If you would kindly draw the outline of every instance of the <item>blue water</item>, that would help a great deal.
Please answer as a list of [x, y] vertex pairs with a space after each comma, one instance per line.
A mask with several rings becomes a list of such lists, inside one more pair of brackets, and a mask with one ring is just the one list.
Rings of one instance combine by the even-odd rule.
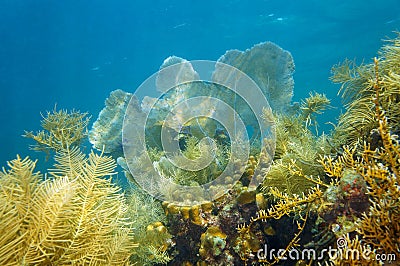
[[85, 1], [79, 0], [58, 1], [50, 0], [0, 0], [0, 86], [1, 92], [0, 125], [0, 166], [17, 155], [43, 159], [44, 155], [27, 150], [32, 141], [21, 137], [25, 130], [40, 130], [40, 112], [53, 109], [56, 103], [58, 108], [75, 109], [92, 113], [92, 123], [102, 108], [105, 99], [111, 91], [119, 88], [128, 91], [133, 91], [150, 75], [157, 71], [164, 59], [172, 54], [191, 60], [201, 59], [216, 60], [228, 49], [245, 49], [264, 41], [272, 41], [292, 53], [296, 66], [294, 100], [298, 100], [308, 95], [309, 90], [326, 93], [337, 108], [328, 111], [323, 120], [334, 121], [340, 111], [341, 104], [337, 94], [338, 86], [328, 81], [331, 66], [347, 58], [369, 61], [383, 43], [382, 39], [395, 37], [394, 31], [400, 29], [400, 4], [398, 0], [354, 0], [350, 1], [318, 0], [252, 0], [204, 0], [200, 1], [180, 0], [130, 0], [116, 1], [94, 0]]

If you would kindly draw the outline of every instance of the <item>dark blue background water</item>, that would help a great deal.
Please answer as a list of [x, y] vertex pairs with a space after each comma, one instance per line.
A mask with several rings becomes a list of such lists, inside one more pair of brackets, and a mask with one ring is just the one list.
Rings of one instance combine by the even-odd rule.
[[[228, 49], [245, 49], [264, 41], [272, 41], [291, 52], [296, 63], [295, 86], [295, 101], [306, 96], [310, 90], [326, 93], [333, 101], [333, 105], [340, 106], [340, 101], [337, 96], [338, 85], [334, 85], [328, 80], [331, 66], [345, 58], [353, 58], [370, 60], [382, 44], [382, 39], [396, 36], [392, 31], [400, 29], [400, 4], [398, 0], [354, 0], [350, 1], [316, 0], [257, 0], [249, 1], [205, 0], [201, 1], [179, 0], [135, 0], [114, 1], [96, 0], [84, 1], [24, 0], [0, 0], [0, 84], [1, 94], [0, 125], [0, 165], [20, 154], [25, 156], [31, 153], [27, 148], [33, 142], [20, 136], [27, 130], [40, 130], [40, 113], [53, 108], [56, 103], [58, 108], [77, 109], [90, 112], [95, 120], [110, 92], [118, 88], [132, 92], [147, 77], [155, 72], [166, 57], [176, 55], [191, 60], [199, 59], [216, 60]], [[340, 109], [331, 109], [323, 120], [334, 120]], [[31, 157], [43, 159], [43, 155], [32, 153]]]

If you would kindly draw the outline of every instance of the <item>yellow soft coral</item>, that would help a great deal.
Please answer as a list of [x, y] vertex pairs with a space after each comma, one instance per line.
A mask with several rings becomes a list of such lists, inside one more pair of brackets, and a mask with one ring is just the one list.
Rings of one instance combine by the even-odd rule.
[[74, 111], [69, 112], [65, 110], [61, 110], [57, 111], [55, 107], [52, 112], [47, 112], [46, 116], [42, 115], [43, 119], [41, 122], [43, 130], [39, 131], [35, 134], [30, 131], [25, 132], [25, 137], [34, 139], [37, 143], [33, 147], [34, 150], [47, 152], [46, 153], [48, 157], [50, 150], [59, 151], [75, 146], [79, 146], [82, 140], [87, 137], [87, 127], [90, 118], [87, 117], [87, 113], [82, 113], [78, 111]]
[[58, 170], [54, 173], [55, 178], [43, 180], [41, 174], [34, 173], [35, 163], [28, 158], [23, 159], [19, 157], [9, 163], [9, 170], [4, 169], [0, 176], [0, 201], [1, 205], [0, 218], [0, 265], [6, 265], [68, 265], [128, 265], [132, 249], [135, 245], [132, 241], [131, 223], [126, 217], [126, 206], [123, 196], [117, 187], [112, 184], [110, 180], [102, 177], [112, 174], [116, 165], [111, 158], [91, 153], [88, 158], [84, 157], [76, 147], [69, 153], [59, 154]]

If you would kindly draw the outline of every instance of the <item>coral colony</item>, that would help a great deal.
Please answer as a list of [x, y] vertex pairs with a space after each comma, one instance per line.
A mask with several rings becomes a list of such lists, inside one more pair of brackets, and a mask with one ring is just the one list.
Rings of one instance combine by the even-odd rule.
[[[261, 43], [246, 51], [231, 50], [221, 57], [215, 66], [212, 82], [184, 82], [198, 79], [200, 71], [187, 60], [174, 56], [166, 59], [157, 76], [155, 85], [163, 95], [157, 99], [150, 95], [139, 98], [131, 93], [118, 90], [112, 92], [89, 132], [89, 118], [86, 113], [54, 109], [43, 116], [42, 132], [26, 132], [25, 136], [36, 141], [32, 148], [54, 158], [55, 164], [45, 176], [35, 170], [36, 161], [18, 156], [0, 173], [0, 265], [296, 265], [381, 265], [400, 261], [400, 152], [398, 136], [400, 132], [400, 35], [383, 46], [372, 63], [358, 65], [348, 60], [333, 67], [332, 82], [341, 83], [340, 93], [346, 103], [344, 112], [329, 135], [318, 133], [317, 117], [331, 104], [325, 95], [313, 92], [299, 103], [292, 103], [294, 63], [291, 54], [271, 42]], [[269, 104], [258, 114], [246, 105], [246, 100], [223, 88], [222, 81], [233, 84], [234, 72], [224, 72], [229, 64], [249, 76], [257, 85]], [[192, 110], [202, 110], [204, 116], [186, 120], [187, 106], [179, 104], [195, 97], [201, 99]], [[169, 142], [177, 144], [179, 155], [163, 149], [164, 126]], [[144, 142], [137, 138], [129, 139], [130, 133], [134, 134], [145, 117]], [[246, 152], [238, 153], [230, 146], [243, 145], [241, 137], [245, 132], [249, 137]], [[206, 118], [215, 116], [221, 106], [226, 106], [225, 121]], [[164, 75], [164, 70], [179, 63], [178, 76]], [[93, 151], [85, 153], [81, 144], [88, 139], [93, 145]], [[216, 98], [227, 105], [213, 103], [211, 98]], [[130, 185], [119, 188], [122, 178]], [[176, 85], [173, 90], [166, 90], [172, 81]], [[205, 159], [209, 160], [205, 167], [199, 167]], [[232, 108], [239, 116], [229, 115]], [[192, 169], [179, 167], [181, 162]], [[230, 174], [222, 175], [227, 167]]]

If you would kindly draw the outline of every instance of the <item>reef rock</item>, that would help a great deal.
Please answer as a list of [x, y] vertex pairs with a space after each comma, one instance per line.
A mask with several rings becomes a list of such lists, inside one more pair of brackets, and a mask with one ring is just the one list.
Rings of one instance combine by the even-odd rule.
[[111, 155], [116, 158], [123, 155], [122, 142], [122, 128], [124, 116], [128, 104], [132, 96], [132, 94], [118, 89], [111, 92], [109, 97], [106, 99], [105, 104], [106, 105], [100, 113], [98, 119], [94, 123], [92, 128], [89, 133], [89, 140], [95, 149], [102, 151], [104, 148], [104, 152], [113, 154]]
[[290, 106], [293, 94], [294, 82], [293, 75], [295, 67], [291, 53], [283, 49], [277, 45], [271, 42], [266, 42], [255, 45], [251, 48], [244, 51], [236, 50], [228, 50], [218, 61], [216, 65], [216, 69], [213, 75], [213, 80], [219, 82], [225, 82], [230, 79], [232, 75], [237, 77], [237, 74], [228, 72], [224, 64], [233, 66], [242, 71], [255, 81], [267, 98], [273, 111], [280, 112], [286, 111]]

